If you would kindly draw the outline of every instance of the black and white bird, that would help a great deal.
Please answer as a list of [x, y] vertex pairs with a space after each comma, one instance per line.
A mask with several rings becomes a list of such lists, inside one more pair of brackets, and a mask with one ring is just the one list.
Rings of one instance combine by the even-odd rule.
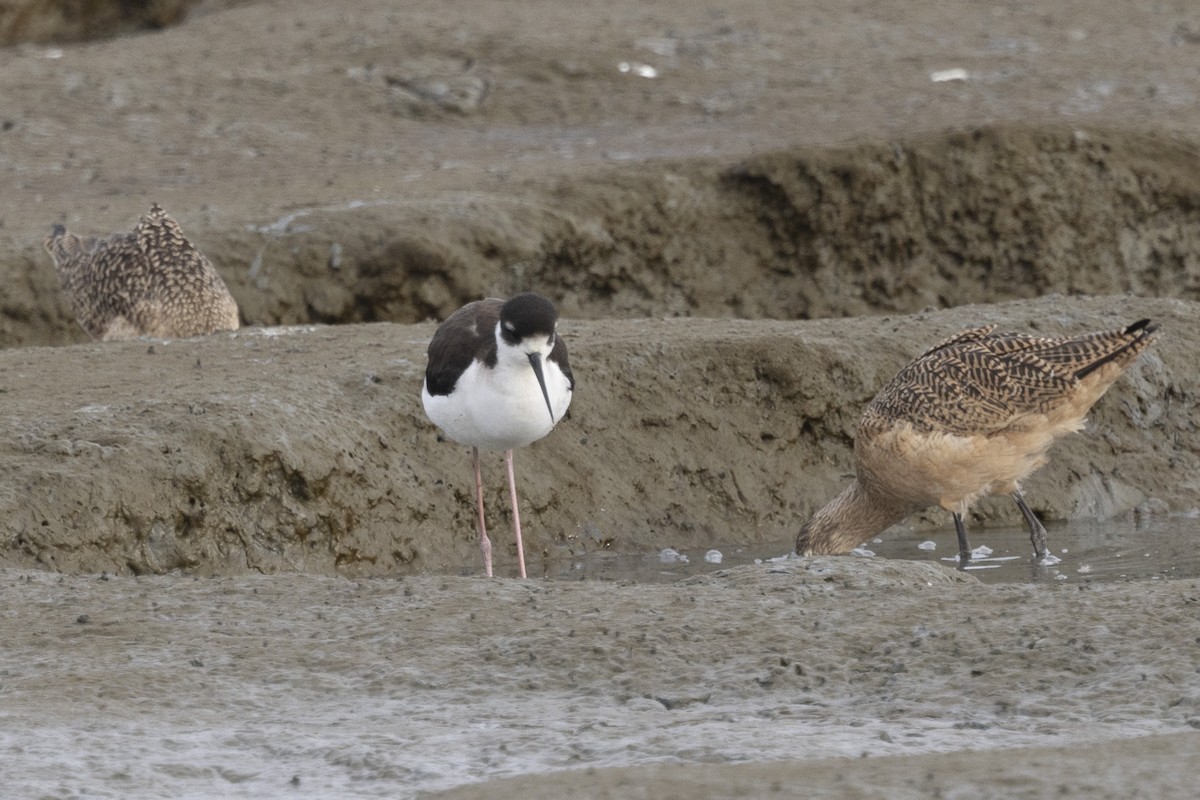
[[573, 396], [574, 382], [564, 341], [556, 332], [558, 315], [553, 303], [534, 293], [521, 293], [506, 301], [494, 298], [471, 302], [452, 314], [437, 329], [428, 348], [428, 362], [421, 398], [428, 418], [455, 441], [472, 446], [477, 523], [486, 574], [492, 577], [491, 543], [486, 533], [479, 450], [504, 451], [521, 578], [526, 574], [512, 451], [545, 437], [565, 414]]

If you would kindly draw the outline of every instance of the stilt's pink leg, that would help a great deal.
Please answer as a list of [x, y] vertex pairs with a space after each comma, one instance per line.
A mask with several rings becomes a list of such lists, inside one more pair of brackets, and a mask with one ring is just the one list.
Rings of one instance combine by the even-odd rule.
[[523, 580], [527, 577], [526, 570], [516, 488], [515, 481], [514, 455], [512, 449], [505, 450], [505, 456], [513, 515], [513, 521], [515, 532], [520, 576]]
[[477, 523], [480, 539], [480, 545], [483, 556], [486, 576], [492, 577], [493, 573], [491, 553], [491, 543], [487, 535], [485, 522], [484, 511], [483, 491], [479, 450], [476, 446], [473, 450], [473, 469], [475, 484], [475, 495], [477, 511]]

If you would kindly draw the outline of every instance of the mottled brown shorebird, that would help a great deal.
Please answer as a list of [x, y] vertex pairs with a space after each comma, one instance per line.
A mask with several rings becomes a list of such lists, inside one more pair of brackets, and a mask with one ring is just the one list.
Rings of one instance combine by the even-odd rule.
[[1046, 531], [1023, 498], [1019, 483], [1045, 462], [1048, 449], [1058, 437], [1082, 429], [1087, 411], [1157, 337], [1157, 327], [1142, 319], [1122, 329], [1070, 337], [1038, 337], [1013, 333], [995, 333], [993, 326], [965, 330], [936, 345], [901, 370], [874, 398], [862, 415], [855, 440], [856, 480], [804, 524], [795, 543], [799, 555], [837, 554], [847, 552], [918, 510], [937, 505], [952, 513], [958, 538], [960, 567], [969, 563], [971, 551], [962, 518], [974, 501], [990, 494], [1010, 493], [1026, 521], [1037, 561], [1046, 560]]
[[201, 335], [239, 328], [238, 305], [210, 261], [185, 237], [178, 224], [155, 203], [130, 233], [116, 234], [108, 238], [78, 237], [57, 224], [43, 244], [52, 258], [66, 298], [81, 327], [96, 340], [125, 340], [145, 336], [175, 338]]

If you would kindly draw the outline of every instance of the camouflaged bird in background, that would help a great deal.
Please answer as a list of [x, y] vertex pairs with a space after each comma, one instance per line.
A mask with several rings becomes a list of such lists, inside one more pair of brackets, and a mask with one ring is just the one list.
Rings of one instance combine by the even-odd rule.
[[69, 233], [59, 224], [43, 244], [53, 260], [67, 301], [82, 328], [96, 340], [127, 340], [142, 336], [183, 338], [239, 328], [239, 307], [209, 260], [185, 238], [178, 224], [155, 203], [130, 233], [116, 234], [108, 238], [82, 237]]
[[1047, 553], [1045, 529], [1023, 498], [1019, 483], [1046, 461], [1046, 453], [1057, 438], [1082, 428], [1088, 410], [1157, 337], [1157, 327], [1144, 319], [1120, 329], [1069, 337], [1038, 337], [1012, 333], [995, 333], [993, 326], [965, 330], [932, 347], [901, 370], [894, 379], [882, 388], [862, 413], [855, 440], [856, 479], [841, 494], [816, 512], [797, 537], [796, 552], [802, 555], [837, 554], [851, 550], [916, 511], [936, 504], [952, 513], [959, 542], [959, 564], [964, 567], [972, 555], [962, 518], [975, 501], [990, 494], [1011, 494], [1030, 532], [1035, 559], [1046, 564], [1055, 558]]

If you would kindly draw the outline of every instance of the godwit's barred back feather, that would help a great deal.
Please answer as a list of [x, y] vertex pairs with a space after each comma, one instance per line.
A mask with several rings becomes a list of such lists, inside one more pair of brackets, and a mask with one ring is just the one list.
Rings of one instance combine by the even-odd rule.
[[187, 240], [177, 223], [155, 203], [130, 233], [116, 234], [108, 238], [78, 237], [57, 224], [44, 244], [53, 261], [68, 302], [80, 325], [95, 339], [116, 340], [149, 336], [171, 338], [200, 335], [239, 328], [239, 315], [235, 300], [209, 260]]
[[1037, 558], [1045, 558], [1045, 531], [1020, 494], [1020, 481], [1044, 463], [1047, 451], [1055, 439], [1081, 428], [1088, 410], [1155, 339], [1157, 328], [1145, 319], [1121, 329], [1070, 337], [1043, 337], [994, 332], [994, 326], [964, 330], [931, 348], [908, 365], [878, 393], [862, 414], [855, 442], [857, 479], [838, 497], [816, 513], [797, 538], [797, 553], [824, 554], [847, 552], [914, 511], [938, 504], [954, 515], [963, 564], [970, 556], [962, 517], [974, 501], [988, 494], [1011, 493], [1028, 525]]
[[[1157, 327], [1142, 319], [1123, 329], [1072, 337], [1038, 337], [1014, 333], [993, 333], [995, 325], [965, 330], [931, 348], [900, 371], [877, 395], [865, 410], [859, 429], [868, 433], [904, 420], [918, 431], [941, 431], [963, 435], [988, 435], [1007, 428], [1023, 417], [1050, 413], [1058, 406], [1074, 407], [1088, 397], [1088, 408], [1152, 341]], [[1089, 392], [1082, 382], [1099, 369], [1108, 377], [1099, 393]]]

